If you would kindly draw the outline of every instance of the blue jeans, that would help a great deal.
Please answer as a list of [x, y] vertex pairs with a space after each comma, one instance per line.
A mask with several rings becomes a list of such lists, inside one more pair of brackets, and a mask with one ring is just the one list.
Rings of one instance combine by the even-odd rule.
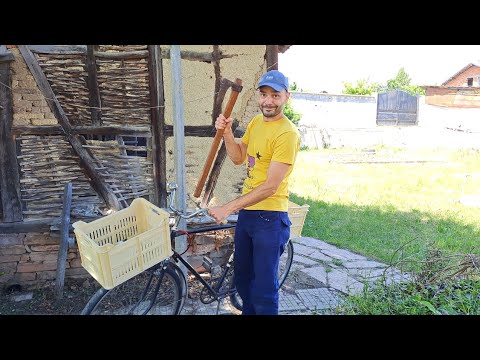
[[235, 250], [234, 261], [235, 285], [243, 303], [242, 315], [278, 315], [279, 290], [278, 273], [279, 259], [285, 248], [290, 235], [290, 227], [291, 223], [288, 217], [288, 212], [257, 210], [240, 210], [234, 238]]

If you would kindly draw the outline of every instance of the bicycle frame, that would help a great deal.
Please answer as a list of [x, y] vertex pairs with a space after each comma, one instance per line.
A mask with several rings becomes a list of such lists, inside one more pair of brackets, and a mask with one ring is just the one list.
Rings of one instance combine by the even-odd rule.
[[[184, 235], [184, 232], [173, 229], [171, 231], [172, 251], [173, 253], [170, 259], [177, 263], [180, 261], [190, 272], [208, 291], [214, 299], [214, 301], [225, 297], [231, 295], [230, 289], [224, 292], [219, 292], [227, 274], [229, 269], [233, 264], [233, 252], [230, 256], [217, 284], [213, 287], [193, 268], [187, 260], [183, 258], [181, 254], [174, 250], [174, 239], [179, 236]], [[219, 230], [234, 228], [236, 224], [229, 223], [218, 225], [206, 226], [196, 229], [191, 229], [186, 233], [191, 234], [201, 233]]]

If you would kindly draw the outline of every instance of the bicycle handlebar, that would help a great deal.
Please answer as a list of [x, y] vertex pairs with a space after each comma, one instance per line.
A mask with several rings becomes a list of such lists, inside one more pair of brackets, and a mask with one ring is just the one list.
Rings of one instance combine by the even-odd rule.
[[188, 219], [192, 218], [201, 214], [210, 218], [215, 221], [215, 219], [208, 214], [208, 209], [206, 208], [201, 208], [196, 211], [192, 213], [187, 215], [182, 212], [174, 207], [173, 203], [175, 198], [175, 193], [178, 186], [174, 183], [167, 183], [167, 190], [169, 195], [170, 193], [170, 201], [168, 206], [170, 210], [171, 210], [177, 215], [184, 219]]

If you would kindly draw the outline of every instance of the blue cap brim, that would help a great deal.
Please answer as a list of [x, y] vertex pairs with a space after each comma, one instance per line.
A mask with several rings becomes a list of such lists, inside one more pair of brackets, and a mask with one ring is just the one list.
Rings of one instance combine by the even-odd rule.
[[277, 91], [286, 90], [283, 86], [276, 84], [278, 83], [272, 83], [266, 82], [258, 85], [257, 89], [258, 89], [263, 86], [268, 86], [272, 88]]

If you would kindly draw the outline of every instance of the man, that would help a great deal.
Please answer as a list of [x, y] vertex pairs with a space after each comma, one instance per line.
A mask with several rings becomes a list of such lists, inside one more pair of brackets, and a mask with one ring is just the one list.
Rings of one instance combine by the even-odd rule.
[[232, 130], [232, 118], [225, 118], [221, 113], [215, 122], [216, 129], [225, 129], [223, 137], [229, 158], [237, 165], [242, 164], [246, 161], [247, 175], [243, 186], [242, 195], [224, 205], [210, 208], [209, 213], [219, 223], [235, 212], [239, 211], [234, 241], [235, 247], [234, 267], [235, 271], [235, 284], [243, 303], [242, 315], [278, 315], [278, 281], [277, 277], [279, 260], [289, 238], [291, 222], [288, 217], [288, 201], [289, 195], [288, 182], [300, 145], [300, 137], [297, 128], [282, 112], [290, 96], [288, 80], [280, 71], [272, 70], [263, 75], [258, 84], [258, 101], [261, 113], [251, 120], [241, 141], [236, 142]]

